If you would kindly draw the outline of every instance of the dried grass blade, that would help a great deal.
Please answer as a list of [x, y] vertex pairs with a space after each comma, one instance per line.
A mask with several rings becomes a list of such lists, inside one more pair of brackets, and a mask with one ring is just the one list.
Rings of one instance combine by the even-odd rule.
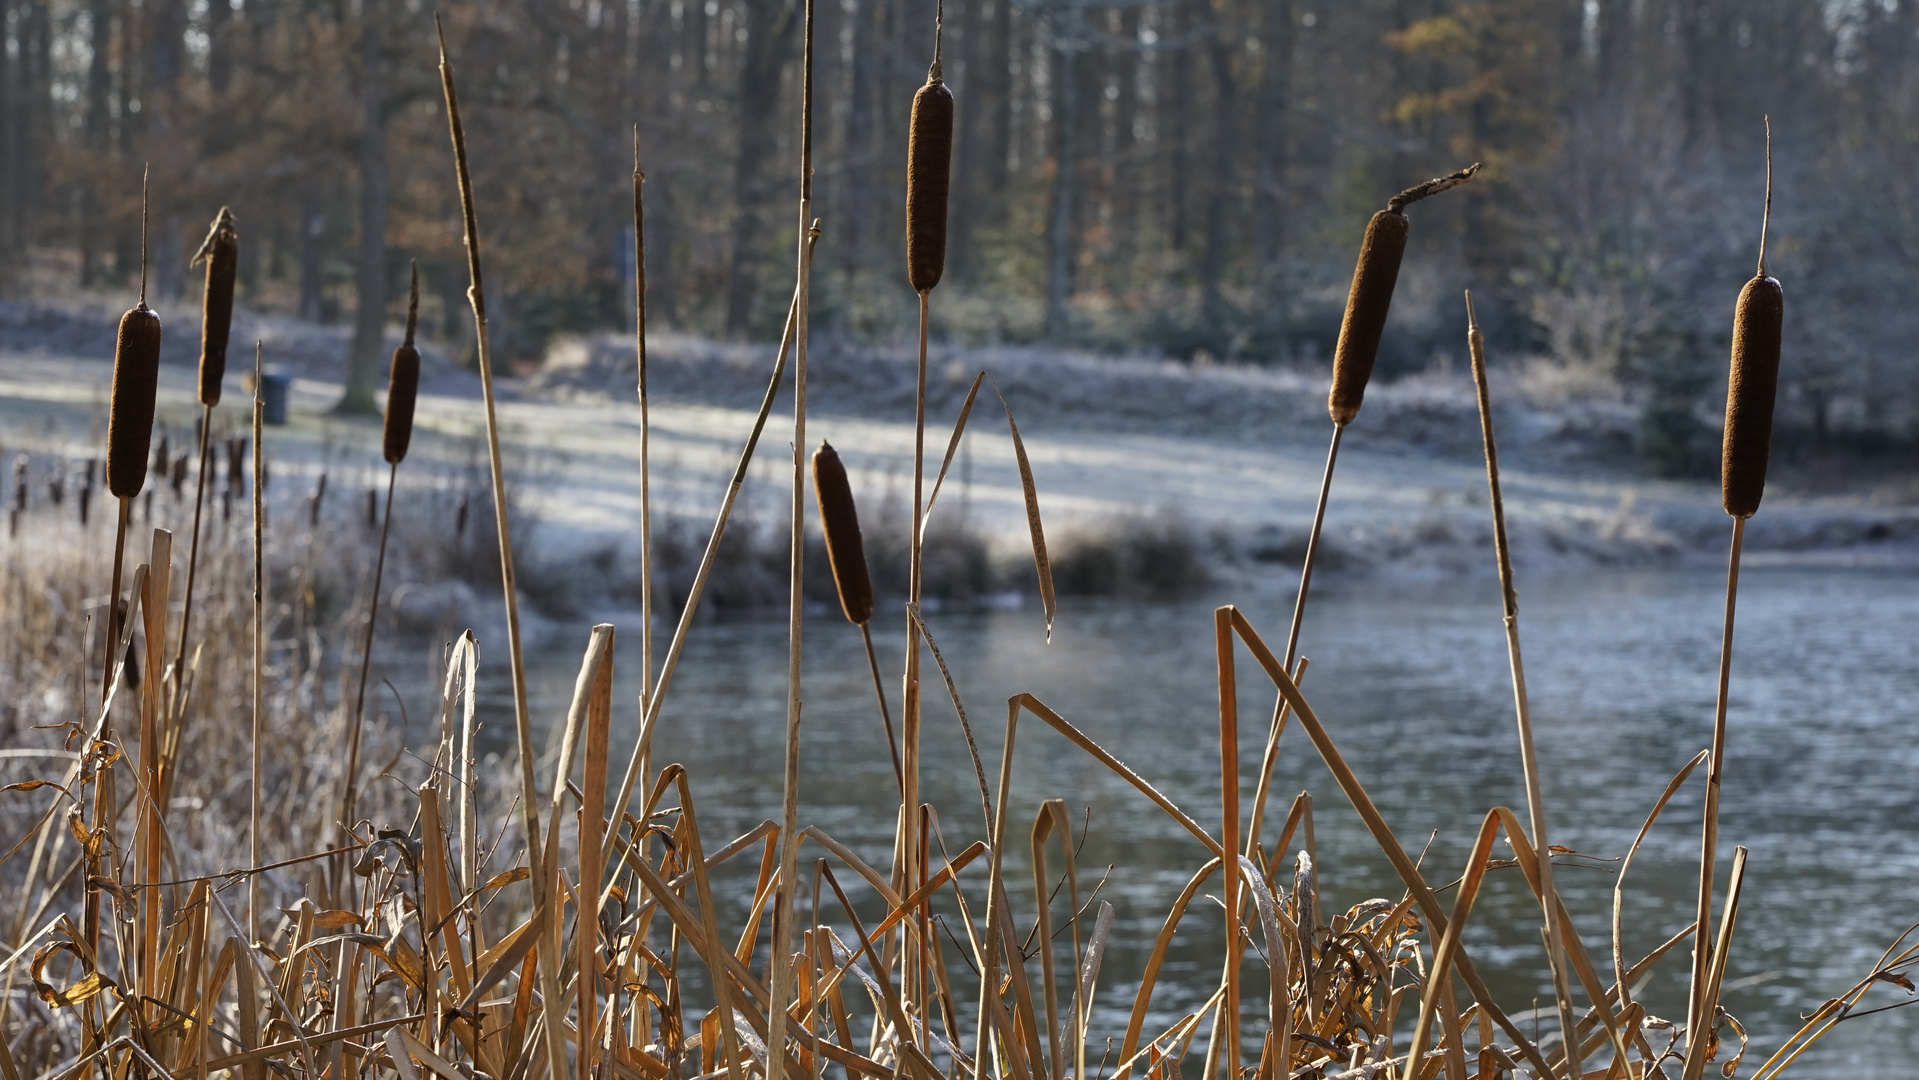
[[1188, 830], [1216, 857], [1222, 853], [1222, 847], [1195, 822], [1153, 786], [1033, 695], [1022, 693], [1010, 699], [1010, 708], [1023, 708], [1046, 723], [1131, 784]]
[[983, 369], [975, 377], [958, 414], [938, 473], [922, 515], [921, 537], [923, 542], [927, 520], [958, 449], [972, 408], [980, 388], [987, 376]]
[[1220, 866], [1220, 859], [1216, 857], [1200, 868], [1190, 880], [1169, 911], [1146, 964], [1120, 1051], [1121, 1064], [1115, 1074], [1115, 1080], [1126, 1080], [1138, 1052], [1138, 1040], [1146, 1018], [1156, 980], [1181, 918], [1205, 881]]
[[[1394, 834], [1279, 660], [1240, 611], [1229, 606], [1231, 630], [1238, 635], [1290, 704], [1324, 761], [1388, 859], [1407, 886], [1432, 930], [1443, 934], [1447, 919], [1432, 891]], [[1542, 1075], [1553, 1073], [1541, 1054], [1520, 1028], [1499, 1009], [1462, 948], [1455, 962], [1462, 979], [1466, 981], [1475, 998]]]
[[1056, 597], [1031, 465], [1011, 409], [1002, 392], [995, 381], [994, 388], [1002, 403], [1007, 419], [1021, 481], [1025, 510], [1046, 621], [1046, 638], [1049, 644], [1057, 608]]
[[908, 602], [907, 607], [909, 618], [925, 640], [940, 672], [955, 708], [977, 777], [985, 822], [989, 834], [994, 826], [987, 783], [977, 745], [967, 715], [950, 671], [924, 621], [919, 604]]

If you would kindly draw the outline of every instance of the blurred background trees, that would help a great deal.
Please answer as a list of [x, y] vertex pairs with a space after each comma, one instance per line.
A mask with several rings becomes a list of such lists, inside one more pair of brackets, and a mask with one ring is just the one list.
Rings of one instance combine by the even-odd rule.
[[[1765, 115], [1773, 120], [1777, 173], [1771, 265], [1791, 294], [1784, 418], [1807, 441], [1905, 448], [1919, 435], [1919, 304], [1919, 10], [1904, 0], [946, 0], [944, 70], [959, 102], [952, 249], [936, 330], [956, 342], [1043, 340], [1096, 349], [1150, 349], [1197, 361], [1324, 365], [1365, 218], [1396, 189], [1480, 159], [1482, 181], [1421, 207], [1381, 366], [1388, 378], [1452, 364], [1464, 332], [1458, 289], [1473, 286], [1495, 339], [1568, 395], [1614, 395], [1639, 408], [1641, 456], [1661, 472], [1705, 468], [1732, 298], [1756, 261]], [[420, 0], [0, 0], [0, 284], [8, 296], [55, 300], [66, 289], [124, 289], [138, 267], [138, 171], [154, 165], [153, 281], [163, 302], [190, 299], [185, 258], [219, 205], [231, 204], [243, 233], [242, 303], [355, 327], [347, 366], [365, 387], [380, 365], [380, 329], [399, 312], [408, 259], [421, 262], [426, 329], [462, 350], [465, 282], [429, 6]], [[493, 0], [442, 9], [466, 104], [501, 354], [533, 364], [553, 334], [631, 325], [630, 153], [635, 123], [648, 175], [650, 310], [664, 327], [729, 338], [774, 336], [790, 293], [800, 12], [797, 0]], [[817, 38], [819, 251], [814, 326], [854, 338], [893, 340], [910, 327], [900, 222], [908, 106], [932, 56], [934, 0], [820, 0]]]

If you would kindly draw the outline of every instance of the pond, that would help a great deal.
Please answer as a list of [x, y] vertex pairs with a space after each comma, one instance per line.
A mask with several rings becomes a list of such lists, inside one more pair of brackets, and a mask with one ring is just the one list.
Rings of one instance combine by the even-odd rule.
[[[1741, 584], [1721, 828], [1721, 883], [1735, 843], [1752, 851], [1723, 1003], [1754, 1037], [1747, 1072], [1817, 1007], [1868, 972], [1883, 949], [1919, 915], [1919, 807], [1913, 701], [1919, 700], [1919, 575], [1908, 571], [1749, 567]], [[1556, 875], [1580, 932], [1602, 970], [1609, 968], [1613, 871], [1670, 777], [1710, 741], [1724, 581], [1718, 570], [1610, 570], [1521, 582], [1521, 626], [1552, 842], [1575, 850]], [[1300, 650], [1313, 661], [1302, 688], [1404, 845], [1425, 852], [1429, 879], [1453, 879], [1488, 807], [1525, 808], [1497, 586], [1491, 578], [1399, 580], [1326, 577], [1316, 587]], [[1009, 695], [1029, 691], [1061, 713], [1217, 832], [1218, 734], [1212, 604], [1234, 600], [1275, 649], [1283, 647], [1291, 591], [1275, 587], [1167, 604], [1066, 599], [1050, 645], [1037, 608], [928, 615], [995, 783]], [[1087, 835], [1080, 859], [1082, 884], [1112, 868], [1099, 895], [1117, 909], [1096, 1015], [1094, 1050], [1122, 1032], [1137, 977], [1167, 909], [1206, 854], [1190, 835], [1120, 779], [1038, 721], [1023, 717], [1017, 738], [1011, 882], [1031, 880], [1017, 853], [1042, 799], [1064, 798]], [[774, 615], [702, 625], [691, 634], [657, 734], [655, 762], [682, 761], [690, 770], [704, 834], [725, 839], [777, 815], [785, 712], [786, 620]], [[879, 866], [887, 862], [897, 795], [858, 631], [832, 611], [806, 619], [801, 824], [816, 824]], [[1283, 737], [1270, 814], [1275, 826], [1298, 791], [1313, 793], [1323, 902], [1331, 911], [1402, 889], [1305, 736], [1293, 725]], [[1626, 879], [1624, 946], [1629, 964], [1691, 921], [1704, 770], [1669, 805]], [[1516, 871], [1493, 872], [1472, 918], [1466, 946], [1509, 1012], [1551, 1006], [1535, 905]], [[984, 835], [978, 783], [949, 697], [928, 660], [923, 782], [953, 851]], [[1915, 1014], [1899, 1010], [1845, 1023], [1795, 1068], [1801, 1076], [1903, 1076], [1919, 1043]], [[1161, 978], [1154, 1009], [1168, 1019], [1204, 1000], [1217, 976], [1218, 908], [1199, 903], [1185, 923]], [[586, 634], [536, 652], [529, 662], [535, 717], [563, 717]], [[1241, 649], [1242, 777], [1254, 774], [1274, 693]], [[636, 728], [638, 634], [620, 634], [614, 756], [622, 764]], [[1677, 948], [1636, 995], [1659, 1017], [1683, 1014], [1688, 958]], [[488, 657], [485, 712], [500, 750], [512, 731], [503, 657]], [[895, 721], [903, 628], [874, 624]], [[1881, 1005], [1907, 999], [1885, 986]]]

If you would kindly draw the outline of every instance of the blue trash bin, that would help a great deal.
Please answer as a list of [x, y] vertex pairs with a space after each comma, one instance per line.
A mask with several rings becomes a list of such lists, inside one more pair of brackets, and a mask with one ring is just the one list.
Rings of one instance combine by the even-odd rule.
[[262, 376], [261, 393], [263, 404], [264, 423], [275, 425], [284, 425], [287, 421], [288, 399], [289, 391], [292, 380], [291, 376], [278, 372], [267, 372]]

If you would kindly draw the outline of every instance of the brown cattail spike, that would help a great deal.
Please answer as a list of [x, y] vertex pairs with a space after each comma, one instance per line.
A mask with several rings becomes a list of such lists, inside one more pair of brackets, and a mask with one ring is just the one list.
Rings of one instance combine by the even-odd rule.
[[140, 297], [135, 307], [123, 315], [118, 331], [110, 404], [108, 439], [108, 487], [113, 496], [127, 499], [138, 495], [144, 484], [154, 416], [161, 340], [160, 319], [145, 304], [147, 233], [147, 174], [143, 172], [142, 217], [142, 255]]
[[834, 448], [823, 441], [812, 459], [813, 478], [829, 560], [844, 613], [855, 625], [864, 625], [874, 611], [874, 598], [856, 508], [846, 471]]
[[[1758, 273], [1741, 290], [1735, 309], [1722, 456], [1722, 505], [1728, 514], [1738, 518], [1749, 517], [1759, 509], [1765, 485], [1781, 352], [1784, 302], [1782, 285], [1765, 273], [1765, 226], [1763, 222]], [[1769, 220], [1771, 173], [1769, 129], [1765, 219]]]
[[394, 352], [391, 363], [383, 431], [383, 455], [388, 464], [396, 465], [402, 461], [408, 451], [413, 424], [420, 369], [420, 356], [413, 343], [418, 303], [417, 263], [413, 268], [406, 335], [403, 343]]
[[907, 234], [907, 258], [910, 284], [919, 294], [927, 293], [939, 283], [943, 274], [947, 234], [947, 217], [954, 124], [954, 99], [935, 69], [915, 95], [911, 114], [906, 202]]
[[1360, 411], [1366, 387], [1372, 374], [1407, 241], [1409, 222], [1403, 211], [1406, 206], [1440, 192], [1470, 181], [1481, 166], [1477, 163], [1465, 169], [1423, 183], [1394, 195], [1386, 208], [1372, 216], [1365, 233], [1336, 346], [1328, 408], [1335, 425], [1342, 427], [1351, 422]]
[[141, 493], [147, 474], [148, 454], [154, 418], [161, 339], [161, 325], [158, 316], [142, 303], [124, 315], [119, 325], [111, 393], [108, 435], [107, 474], [109, 491], [118, 498], [131, 498]]
[[237, 234], [230, 209], [223, 206], [212, 224], [210, 231], [189, 265], [206, 264], [206, 272], [203, 299], [202, 347], [199, 370], [199, 400], [204, 406], [213, 407], [220, 402], [231, 325], [237, 266]]

